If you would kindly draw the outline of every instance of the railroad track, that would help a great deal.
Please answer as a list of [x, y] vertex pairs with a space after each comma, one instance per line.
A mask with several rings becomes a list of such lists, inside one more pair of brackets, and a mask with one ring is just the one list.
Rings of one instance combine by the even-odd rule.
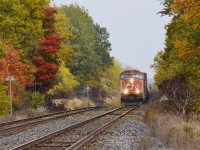
[[39, 124], [45, 123], [48, 122], [55, 120], [56, 120], [67, 117], [68, 116], [77, 114], [81, 113], [95, 109], [99, 108], [97, 107], [91, 107], [89, 108], [84, 108], [75, 110], [67, 111], [63, 111], [55, 113], [47, 114], [48, 115], [43, 115], [35, 117], [13, 121], [1, 123], [0, 126], [0, 138], [1, 138], [15, 134], [31, 128]]
[[[124, 107], [115, 109], [89, 119], [62, 129], [55, 132], [49, 134], [37, 139], [14, 148], [13, 149], [13, 150], [30, 149], [61, 149], [74, 150], [78, 149], [102, 132], [114, 123], [138, 107], [138, 106], [130, 108], [126, 108]], [[86, 134], [82, 135], [76, 133], [84, 133], [86, 130]]]

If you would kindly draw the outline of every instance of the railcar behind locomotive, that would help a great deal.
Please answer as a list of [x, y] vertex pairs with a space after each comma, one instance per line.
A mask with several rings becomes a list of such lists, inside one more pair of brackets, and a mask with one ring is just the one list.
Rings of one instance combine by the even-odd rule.
[[147, 80], [147, 73], [142, 72], [138, 70], [124, 70], [120, 75], [120, 87], [121, 99], [121, 103], [124, 105], [128, 105], [137, 102], [144, 102], [148, 97]]

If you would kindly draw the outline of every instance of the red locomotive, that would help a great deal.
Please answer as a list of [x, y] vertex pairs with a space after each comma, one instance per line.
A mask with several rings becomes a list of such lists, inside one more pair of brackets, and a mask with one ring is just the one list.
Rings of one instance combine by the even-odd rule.
[[121, 99], [121, 103], [124, 105], [130, 104], [137, 101], [138, 102], [142, 102], [146, 100], [147, 100], [148, 95], [147, 82], [147, 73], [142, 72], [138, 70], [124, 70], [120, 75], [120, 87]]

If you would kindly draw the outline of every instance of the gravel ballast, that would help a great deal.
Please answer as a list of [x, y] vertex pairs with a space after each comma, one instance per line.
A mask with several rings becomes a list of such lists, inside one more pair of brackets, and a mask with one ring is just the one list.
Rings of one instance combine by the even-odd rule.
[[89, 149], [104, 150], [138, 150], [138, 143], [142, 137], [143, 137], [150, 132], [150, 128], [145, 124], [138, 119], [137, 119], [139, 112], [138, 110], [137, 112], [133, 112], [129, 115], [128, 115], [116, 123], [111, 127], [107, 129], [104, 133], [100, 134], [97, 138], [86, 145], [81, 149], [87, 150]]
[[106, 112], [111, 109], [105, 108], [107, 109], [92, 110], [94, 111], [85, 112], [80, 115], [75, 115], [67, 117], [66, 118], [61, 120], [57, 120], [40, 125], [38, 125], [33, 128], [21, 133], [0, 139], [0, 150], [7, 150], [18, 146], [22, 144], [26, 143], [30, 141], [56, 131], [62, 129], [71, 125], [91, 118], [98, 115], [102, 114]]
[[[151, 129], [148, 125], [142, 122], [141, 119], [144, 115], [145, 107], [141, 107], [136, 111], [131, 112], [130, 114], [124, 117], [108, 128], [102, 133], [96, 137], [91, 141], [85, 145], [82, 149], [87, 150], [94, 150], [92, 149], [99, 150], [139, 150], [145, 148], [141, 146], [142, 142], [142, 139], [147, 136], [150, 135]], [[104, 113], [114, 108], [106, 108], [82, 113], [81, 115], [75, 115], [67, 117], [59, 120], [36, 126], [33, 128], [21, 133], [0, 139], [0, 150], [5, 150], [13, 148], [30, 141], [56, 131], [64, 128], [74, 124], [91, 118]], [[95, 124], [93, 124], [93, 127], [87, 127], [87, 125], [81, 129], [76, 129], [71, 132], [66, 134], [73, 135], [71, 136], [75, 138], [66, 137], [65, 140], [69, 141], [75, 139], [80, 139], [89, 134], [98, 123]], [[154, 149], [164, 149], [161, 143], [155, 144]], [[109, 117], [104, 119], [103, 123], [107, 123], [109, 118]], [[57, 140], [64, 138], [60, 136]]]

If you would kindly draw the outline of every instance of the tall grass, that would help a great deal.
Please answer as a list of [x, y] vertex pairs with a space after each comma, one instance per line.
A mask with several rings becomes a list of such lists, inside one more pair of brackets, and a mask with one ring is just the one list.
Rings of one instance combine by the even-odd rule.
[[164, 112], [160, 110], [159, 109], [159, 105], [157, 105], [157, 110], [155, 106], [151, 107], [146, 111], [145, 120], [152, 128], [152, 133], [148, 136], [140, 141], [140, 145], [141, 149], [154, 149], [155, 143], [155, 139], [159, 139], [159, 140], [165, 148], [168, 148], [176, 150], [199, 150], [200, 148], [200, 122], [196, 120], [188, 121], [190, 122], [185, 122], [181, 117], [174, 114], [175, 113]]
[[64, 105], [65, 109], [72, 110], [85, 107], [95, 107], [95, 103], [91, 101], [86, 99], [82, 99], [74, 98], [75, 99], [67, 100]]
[[24, 119], [27, 118], [36, 116], [41, 115], [43, 115], [49, 113], [47, 109], [43, 107], [39, 107], [38, 109], [34, 110], [28, 109], [14, 112], [13, 115], [8, 114], [4, 116], [1, 116], [0, 119], [0, 123], [3, 122], [18, 120]]
[[119, 107], [121, 106], [121, 102], [119, 98], [117, 97], [114, 97], [110, 98], [106, 98], [104, 101], [105, 104], [107, 105]]

